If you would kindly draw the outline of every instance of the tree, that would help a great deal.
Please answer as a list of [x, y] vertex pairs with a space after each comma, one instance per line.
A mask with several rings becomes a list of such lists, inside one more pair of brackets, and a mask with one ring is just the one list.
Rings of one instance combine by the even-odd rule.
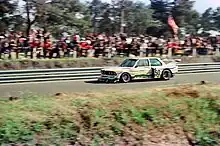
[[200, 21], [201, 27], [205, 30], [203, 31], [216, 30], [220, 30], [220, 7], [219, 7], [215, 9], [209, 8], [201, 15]]
[[[110, 35], [121, 32], [120, 31], [121, 23], [122, 18], [126, 24], [125, 29], [127, 30], [125, 31], [128, 35], [135, 34], [144, 34], [147, 28], [155, 25], [154, 21], [152, 20], [152, 16], [153, 10], [149, 9], [150, 8], [143, 3], [138, 2], [134, 2], [130, 0], [121, 1], [123, 0], [115, 1], [117, 0], [112, 0], [111, 4], [107, 3], [104, 3], [98, 0], [93, 0], [90, 7], [93, 13], [93, 21], [97, 20], [96, 21], [96, 23], [92, 23], [99, 29], [95, 32], [104, 33], [102, 32], [106, 33]], [[124, 18], [122, 15], [121, 17], [122, 11], [124, 11]], [[101, 19], [98, 22], [97, 18]]]
[[200, 17], [198, 12], [194, 10], [193, 11], [194, 1], [188, 0], [180, 0], [178, 4], [173, 7], [172, 12], [173, 15], [177, 24], [180, 28], [184, 28], [186, 31], [186, 33], [195, 34], [196, 34], [199, 28], [198, 25], [200, 21]]
[[[220, 7], [216, 8], [216, 9], [213, 14], [213, 18], [214, 26], [217, 30], [220, 30]], [[212, 21], [211, 22], [212, 24]]]
[[31, 28], [37, 21], [40, 22], [38, 21], [43, 21], [44, 23], [45, 12], [46, 8], [46, 4], [47, 0], [22, 0], [25, 2], [24, 9], [26, 11], [24, 11], [26, 15], [26, 34], [28, 37]]
[[82, 3], [78, 0], [53, 0], [50, 4], [49, 11], [47, 15], [48, 17], [46, 21], [47, 22], [47, 26], [46, 27], [50, 30], [55, 31], [54, 28], [55, 28], [62, 31], [64, 29], [70, 33], [78, 32], [82, 34], [87, 33], [85, 32], [90, 31], [91, 27], [91, 23], [90, 12], [88, 7], [89, 6]]
[[179, 27], [185, 28], [188, 32], [192, 33], [196, 33], [197, 29], [198, 29], [197, 26], [198, 25], [200, 21], [200, 17], [198, 12], [194, 10], [193, 11], [194, 1], [188, 0], [164, 0], [151, 0], [151, 7], [154, 11], [153, 16], [153, 18], [162, 22], [162, 26], [160, 28], [162, 34], [166, 34], [168, 33], [167, 31], [173, 32], [172, 31], [169, 26], [168, 27], [167, 20], [169, 15], [172, 15], [176, 23]]
[[17, 2], [12, 0], [1, 0], [0, 3], [0, 32], [4, 31], [9, 29], [9, 27], [12, 27], [13, 30], [13, 26], [11, 26], [12, 24], [17, 25], [16, 20], [21, 20], [21, 17], [17, 14], [16, 13], [17, 6]]
[[81, 33], [83, 33], [88, 30], [90, 29], [90, 19], [88, 7], [77, 0], [28, 0], [24, 0], [25, 2], [25, 7], [24, 5], [26, 16], [27, 21], [27, 25], [26, 34], [28, 35], [32, 26], [37, 26], [44, 29], [45, 30], [51, 31], [53, 34], [57, 36], [61, 32], [66, 30], [70, 32], [71, 31], [77, 31]]
[[153, 16], [154, 21], [158, 21], [161, 24], [160, 27], [154, 27], [150, 28], [150, 32], [154, 31], [155, 33], [152, 35], [157, 36], [165, 35], [167, 36], [171, 36], [172, 29], [168, 26], [167, 22], [168, 18], [169, 15], [172, 14], [172, 9], [175, 3], [173, 2], [175, 1], [163, 0], [149, 0], [151, 1], [151, 5], [150, 7], [153, 11], [154, 9]]
[[93, 33], [101, 33], [106, 32], [104, 33], [110, 34], [114, 33], [113, 26], [112, 24], [114, 23], [113, 21], [115, 20], [113, 14], [117, 11], [114, 6], [115, 6], [114, 2], [114, 0], [112, 5], [106, 2], [103, 2], [99, 0], [93, 0], [90, 4], [90, 6], [89, 7], [91, 12], [92, 18]]
[[135, 3], [131, 1], [127, 1], [127, 3], [125, 5], [125, 20], [127, 24], [126, 29], [128, 34], [134, 34], [138, 35], [147, 33], [146, 32], [146, 29], [153, 26], [157, 26], [156, 25], [153, 20], [152, 16], [153, 12], [153, 10], [149, 9], [144, 3], [138, 2]]

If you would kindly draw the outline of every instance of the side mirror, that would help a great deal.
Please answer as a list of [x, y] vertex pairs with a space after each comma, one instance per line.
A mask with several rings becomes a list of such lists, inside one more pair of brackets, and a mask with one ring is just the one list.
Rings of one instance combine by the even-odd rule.
[[133, 68], [138, 68], [138, 65], [137, 65]]

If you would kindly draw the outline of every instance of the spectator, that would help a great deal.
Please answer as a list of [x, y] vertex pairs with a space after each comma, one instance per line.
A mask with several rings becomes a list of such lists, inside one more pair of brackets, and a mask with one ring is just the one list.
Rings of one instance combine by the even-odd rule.
[[72, 36], [65, 33], [61, 40], [55, 41], [52, 42], [52, 38], [49, 32], [39, 30], [31, 30], [30, 34], [27, 38], [23, 32], [15, 33], [15, 32], [0, 34], [0, 58], [3, 58], [2, 54], [7, 54], [9, 59], [13, 58], [12, 57], [12, 52], [16, 52], [16, 58], [18, 59], [21, 53], [25, 54], [24, 58], [27, 58], [29, 53], [31, 59], [35, 56], [40, 59], [43, 55], [43, 58], [50, 58], [57, 57], [55, 58], [66, 57], [72, 57], [71, 52], [76, 52], [79, 54], [76, 56], [91, 57], [93, 56], [98, 57], [104, 55], [109, 57], [122, 54], [128, 56], [132, 54], [139, 57], [139, 51], [141, 51], [143, 56], [151, 55], [160, 55], [167, 54], [168, 52], [167, 48], [171, 48], [174, 55], [176, 53], [183, 55], [192, 55], [192, 48], [197, 48], [198, 53], [202, 55], [207, 54], [207, 49], [212, 52], [219, 48], [220, 41], [219, 37], [212, 37], [202, 38], [192, 37], [186, 36], [184, 40], [179, 40], [175, 39], [169, 40], [165, 40], [163, 36], [159, 38], [151, 37], [146, 37], [142, 35], [139, 37], [128, 37], [123, 34], [115, 35], [108, 37], [104, 34], [90, 34], [83, 38], [82, 38], [76, 33]]

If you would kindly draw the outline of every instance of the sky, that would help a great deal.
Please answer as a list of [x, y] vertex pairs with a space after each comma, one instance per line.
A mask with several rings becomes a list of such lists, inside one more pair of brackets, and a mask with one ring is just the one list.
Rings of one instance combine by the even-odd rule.
[[[202, 13], [207, 9], [210, 7], [215, 8], [219, 6], [220, 8], [220, 0], [193, 0], [195, 1], [195, 5], [194, 7], [198, 12]], [[150, 4], [150, 0], [133, 0], [135, 1], [139, 1], [147, 3], [145, 4]], [[101, 1], [111, 2], [111, 0], [103, 0]], [[83, 1], [92, 1], [90, 0], [80, 0]]]
[[213, 8], [220, 7], [220, 0], [196, 0], [195, 7], [195, 9], [199, 11], [200, 13], [204, 12], [207, 8], [212, 7]]
[[[203, 13], [206, 9], [210, 7], [215, 8], [219, 6], [220, 8], [220, 0], [194, 0], [195, 2], [195, 7], [194, 7], [198, 12]], [[149, 0], [134, 0], [137, 1], [146, 2], [146, 4], [149, 4], [150, 3]], [[101, 0], [104, 1], [110, 2], [112, 0]]]

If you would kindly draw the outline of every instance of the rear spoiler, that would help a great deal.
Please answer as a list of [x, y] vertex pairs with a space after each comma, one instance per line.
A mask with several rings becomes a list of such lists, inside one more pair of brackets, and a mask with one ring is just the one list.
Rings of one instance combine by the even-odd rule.
[[181, 59], [169, 59], [165, 58], [160, 60], [163, 60], [161, 61], [168, 62], [173, 62], [178, 63], [182, 61]]

